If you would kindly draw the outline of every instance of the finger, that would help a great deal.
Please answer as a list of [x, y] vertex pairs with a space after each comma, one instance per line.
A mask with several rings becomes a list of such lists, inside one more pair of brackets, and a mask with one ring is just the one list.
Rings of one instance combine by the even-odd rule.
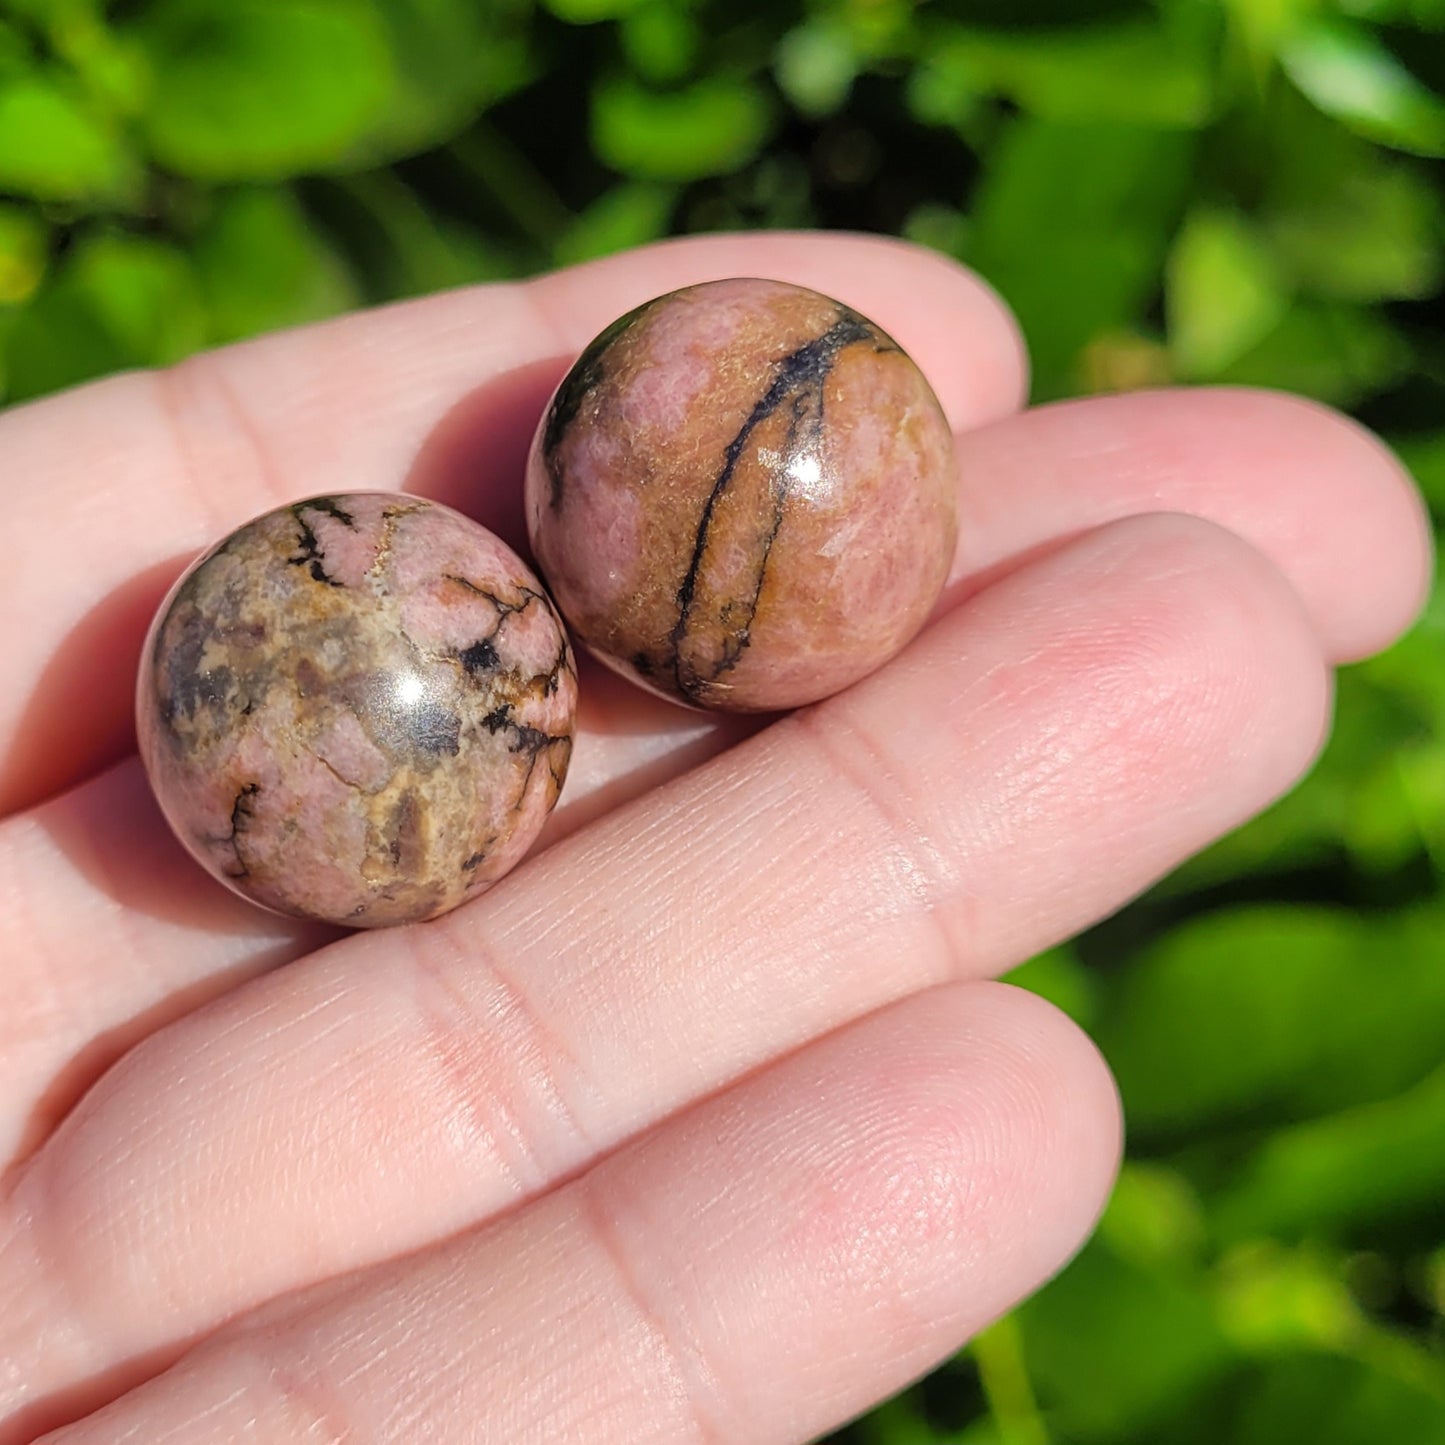
[[[132, 758], [34, 810], [0, 823], [0, 890], [10, 902], [0, 913], [0, 972], [8, 1000], [0, 1016], [0, 1173], [31, 1152], [103, 1072], [141, 1038], [220, 993], [342, 936], [342, 930], [261, 912], [196, 868], [161, 816], [137, 758]], [[748, 719], [709, 717], [663, 706], [584, 657], [576, 740], [566, 793], [544, 829], [538, 848], [547, 846], [621, 802], [684, 771], [756, 728]]]
[[1118, 1150], [1114, 1090], [1092, 1046], [1056, 1012], [1019, 991], [975, 984], [939, 990], [896, 1006], [808, 1049], [668, 1125], [561, 1191], [489, 1230], [237, 1324], [147, 1387], [50, 1440], [52, 1445], [289, 1442], [319, 1434], [329, 1439], [544, 1442], [621, 1445], [690, 1440], [784, 1445], [813, 1437], [920, 1373], [1055, 1270], [1084, 1237], [1104, 1200]]
[[[213, 994], [338, 936], [338, 932], [258, 912], [193, 866], [161, 818], [136, 759], [57, 800], [0, 826], [0, 975], [5, 991], [0, 1027], [0, 1168], [29, 1152], [101, 1072], [138, 1038]], [[204, 939], [205, 973], [192, 967], [190, 950], [196, 939]]]
[[1234, 387], [1129, 394], [1060, 404], [1008, 419], [960, 438], [960, 465], [965, 481], [958, 565], [964, 587], [975, 587], [997, 566], [1071, 534], [1119, 517], [1157, 511], [1184, 512], [1214, 520], [1249, 541], [1286, 574], [1309, 610], [1330, 661], [1349, 662], [1384, 648], [1409, 625], [1424, 601], [1431, 569], [1431, 532], [1420, 495], [1398, 460], [1374, 435], [1336, 411], [1287, 395]]
[[[235, 992], [140, 1045], [101, 1081], [0, 1200], [0, 1290], [17, 1302], [0, 1341], [21, 1363], [10, 1406], [149, 1349], [172, 1350], [239, 1310], [309, 1279], [417, 1247], [543, 1190], [638, 1130], [806, 1040], [939, 979], [994, 972], [1092, 920], [1283, 790], [1312, 756], [1323, 730], [1328, 688], [1315, 637], [1293, 591], [1265, 561], [1230, 534], [1191, 518], [1157, 517], [1119, 522], [1021, 568], [936, 624], [880, 675], [814, 709], [800, 713], [561, 843], [470, 907], [424, 928], [353, 938]], [[82, 1300], [60, 1339], [42, 1326], [57, 1297]]]
[[[1390, 640], [1417, 607], [1428, 573], [1428, 536], [1415, 492], [1389, 452], [1352, 422], [1314, 405], [1264, 393], [1220, 390], [1139, 394], [1047, 408], [960, 437], [964, 529], [945, 606], [952, 606], [1023, 556], [1111, 518], [1161, 508], [1207, 517], [1245, 537], [1274, 561], [1308, 604], [1328, 655], [1340, 659]], [[0, 1160], [30, 1146], [110, 1062], [143, 1033], [228, 985], [287, 956], [273, 921], [240, 910], [180, 857], [137, 778], [127, 775], [120, 807], [106, 783], [51, 804], [39, 832], [25, 824], [0, 827], [0, 876], [23, 876], [28, 910], [0, 919], [0, 957], [8, 957], [11, 1048], [0, 1047], [0, 1098], [13, 1100], [12, 1120], [33, 1100], [23, 1136], [0, 1118]], [[552, 837], [693, 766], [741, 735], [738, 727], [655, 705], [599, 668], [583, 677], [578, 749]], [[133, 910], [122, 934], [106, 925], [119, 901]], [[290, 957], [304, 948], [297, 934]]]
[[25, 408], [0, 419], [0, 456], [18, 482], [7, 497], [11, 559], [0, 582], [0, 609], [33, 619], [0, 661], [0, 815], [27, 806], [121, 755], [129, 744], [133, 677], [144, 627], [169, 582], [192, 555], [256, 513], [297, 497], [338, 490], [407, 489], [457, 504], [516, 543], [522, 538], [520, 484], [526, 447], [548, 392], [593, 333], [649, 296], [695, 281], [758, 271], [828, 290], [888, 324], [925, 370], [956, 427], [975, 425], [1015, 408], [1024, 390], [1022, 352], [1013, 322], [983, 282], [930, 252], [877, 237], [778, 234], [704, 238], [647, 248], [524, 284], [463, 291], [213, 353], [166, 372], [121, 377]]

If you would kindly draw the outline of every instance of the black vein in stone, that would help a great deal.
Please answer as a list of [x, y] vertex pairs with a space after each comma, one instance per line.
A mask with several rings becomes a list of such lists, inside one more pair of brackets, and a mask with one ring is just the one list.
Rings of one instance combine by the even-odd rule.
[[355, 529], [355, 517], [343, 508], [334, 497], [318, 497], [300, 504], [293, 510], [297, 512], [309, 510], [319, 512], [335, 519], [350, 529]]
[[687, 674], [681, 652], [692, 618], [692, 609], [714, 517], [752, 435], [790, 396], [794, 398], [794, 425], [789, 437], [794, 434], [806, 399], [816, 396], [819, 427], [824, 383], [840, 352], [848, 346], [879, 335], [863, 317], [842, 307], [837, 321], [825, 332], [779, 361], [772, 381], [726, 449], [721, 468], [700, 517], [689, 566], [677, 594], [678, 619], [670, 635], [674, 676], [682, 695], [696, 699], [705, 684], [735, 664], [748, 641], [748, 633], [761, 591], [766, 562], [781, 523], [781, 508], [787, 492], [777, 493], [778, 515], [767, 541], [757, 590], [743, 626], [737, 631], [738, 645], [730, 656], [727, 647], [712, 679]]
[[225, 840], [230, 843], [234, 851], [238, 872], [229, 876], [238, 877], [247, 877], [249, 870], [240, 852], [240, 837], [247, 830], [254, 814], [254, 799], [260, 791], [260, 784], [250, 781], [239, 790], [234, 801], [230, 817], [230, 831]]
[[499, 665], [500, 659], [493, 638], [494, 634], [462, 650], [457, 656], [467, 674], [474, 676], [495, 671]]
[[547, 757], [549, 769], [560, 790], [565, 778], [565, 762], [560, 775], [552, 759], [553, 750], [564, 750], [569, 760], [573, 741], [569, 735], [554, 735], [516, 720], [511, 703], [503, 703], [489, 713], [481, 722], [493, 736], [504, 732], [510, 734], [509, 751], [516, 755], [528, 756], [528, 766], [514, 810], [520, 810], [523, 804], [539, 759], [544, 753]]
[[652, 303], [648, 303], [613, 322], [590, 343], [564, 378], [548, 408], [543, 431], [542, 454], [548, 478], [550, 504], [554, 509], [560, 506], [563, 492], [563, 480], [558, 452], [569, 428], [575, 420], [587, 397], [605, 379], [604, 359], [609, 348]]
[[[762, 546], [755, 588], [742, 609], [745, 621], [724, 643], [723, 653], [711, 680], [715, 680], [736, 665], [750, 641], [750, 629], [760, 601], [770, 555], [780, 531], [790, 487], [792, 466], [797, 457], [819, 442], [823, 425], [824, 390], [820, 384], [817, 390], [795, 397], [781, 464], [775, 473], [773, 494], [774, 512], [770, 528]], [[806, 425], [806, 432], [800, 446], [799, 435]]]
[[325, 570], [318, 538], [303, 514], [309, 510], [333, 517], [349, 527], [354, 525], [354, 519], [330, 498], [322, 498], [294, 506], [290, 509], [300, 531], [298, 555], [289, 558], [290, 565], [307, 566], [311, 577], [318, 582], [334, 587], [342, 587], [342, 583], [331, 577]]
[[[548, 604], [544, 594], [524, 585], [516, 588], [520, 601], [510, 602], [493, 591], [457, 574], [448, 573], [444, 578], [485, 599], [498, 609], [499, 617], [491, 632], [457, 653], [457, 659], [470, 678], [479, 679], [497, 671], [501, 662], [496, 640], [508, 617], [523, 613], [535, 603]], [[540, 684], [544, 696], [550, 696], [556, 692], [563, 671], [570, 671], [566, 644], [564, 639], [556, 661], [548, 672], [529, 679], [530, 684]]]
[[522, 586], [517, 589], [522, 601], [509, 602], [492, 590], [475, 583], [460, 575], [447, 573], [443, 577], [477, 596], [484, 598], [498, 609], [498, 621], [490, 632], [458, 653], [457, 658], [469, 677], [476, 678], [493, 672], [500, 666], [500, 657], [496, 645], [496, 640], [507, 618], [524, 612], [535, 603], [545, 601], [543, 595], [530, 587]]
[[523, 612], [536, 602], [545, 601], [543, 594], [523, 584], [516, 589], [523, 601], [510, 603], [493, 590], [458, 574], [445, 573], [442, 579], [457, 584], [466, 590], [491, 602], [503, 617]]

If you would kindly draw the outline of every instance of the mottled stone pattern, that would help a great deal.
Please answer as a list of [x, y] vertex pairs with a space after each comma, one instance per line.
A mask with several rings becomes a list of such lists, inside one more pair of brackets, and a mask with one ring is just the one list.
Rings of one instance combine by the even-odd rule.
[[766, 280], [738, 279], [695, 286], [664, 296], [620, 319], [587, 349], [559, 388], [539, 429], [527, 470], [527, 512], [534, 553], [573, 632], [604, 661], [653, 690], [697, 706], [744, 711], [779, 710], [825, 697], [872, 671], [902, 647], [924, 623], [945, 580], [956, 542], [955, 466], [950, 428], [924, 376], [886, 333], [844, 305], [809, 290]]
[[155, 792], [174, 830], [201, 863], [241, 894], [270, 909], [356, 926], [379, 926], [430, 918], [451, 909], [509, 871], [534, 840], [562, 787], [570, 756], [577, 681], [563, 626], [536, 578], [497, 537], [449, 508], [402, 495], [361, 493], [312, 499], [271, 512], [230, 535], [189, 570], [163, 605], [146, 644], [138, 688], [138, 737]]

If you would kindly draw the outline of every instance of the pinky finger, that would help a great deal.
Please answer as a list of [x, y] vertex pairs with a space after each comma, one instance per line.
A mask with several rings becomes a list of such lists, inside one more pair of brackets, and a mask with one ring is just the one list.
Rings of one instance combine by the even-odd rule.
[[280, 1301], [226, 1329], [163, 1375], [100, 1412], [47, 1438], [51, 1445], [213, 1445], [300, 1440], [576, 1442], [580, 1445], [801, 1442], [858, 1412], [918, 1374], [1056, 1270], [1088, 1232], [1111, 1181], [1119, 1141], [1113, 1088], [1089, 1042], [1046, 1004], [1004, 985], [967, 983], [916, 996], [823, 1040], [680, 1117], [519, 1214], [422, 1254]]

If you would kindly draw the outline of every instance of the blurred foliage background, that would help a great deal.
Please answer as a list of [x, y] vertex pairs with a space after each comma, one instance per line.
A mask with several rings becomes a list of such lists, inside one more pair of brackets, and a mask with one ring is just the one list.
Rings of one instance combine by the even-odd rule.
[[[1034, 347], [1037, 398], [1163, 382], [1243, 381], [1290, 388], [1350, 409], [1392, 440], [1445, 510], [1445, 270], [1445, 0], [113, 0], [0, 0], [0, 395], [13, 402], [117, 368], [170, 362], [199, 347], [389, 298], [571, 262], [670, 233], [747, 226], [843, 226], [900, 233], [973, 263], [1014, 303]], [[1017, 977], [1060, 1002], [1096, 1035], [1117, 1070], [1131, 1120], [1130, 1160], [1098, 1237], [1060, 1279], [934, 1376], [839, 1436], [853, 1445], [1274, 1445], [1431, 1445], [1445, 1438], [1445, 602], [1402, 646], [1342, 677], [1337, 737], [1301, 791], [1085, 938], [1026, 965]]]

